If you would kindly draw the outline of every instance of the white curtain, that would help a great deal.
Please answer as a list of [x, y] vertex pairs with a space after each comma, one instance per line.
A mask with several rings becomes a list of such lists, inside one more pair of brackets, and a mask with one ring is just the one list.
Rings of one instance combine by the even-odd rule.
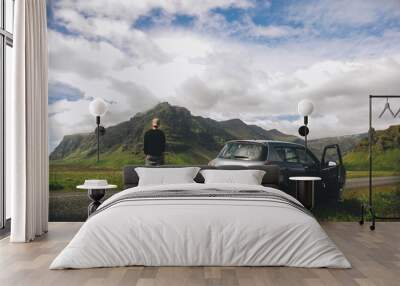
[[7, 164], [10, 168], [11, 206], [11, 231], [10, 242], [26, 242], [30, 241], [46, 232], [48, 228], [48, 136], [47, 132], [48, 76], [47, 30], [46, 7], [46, 0], [15, 0], [14, 45], [13, 95], [11, 101], [10, 123], [11, 127], [7, 136], [11, 136], [11, 146], [6, 146], [9, 160]]

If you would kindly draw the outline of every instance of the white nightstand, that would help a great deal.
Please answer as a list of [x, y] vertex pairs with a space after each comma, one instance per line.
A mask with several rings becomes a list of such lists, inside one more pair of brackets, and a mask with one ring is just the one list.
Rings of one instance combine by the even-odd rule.
[[117, 188], [117, 185], [112, 185], [108, 184], [106, 180], [85, 180], [85, 183], [76, 187], [78, 189], [86, 189], [88, 192], [88, 197], [93, 201], [89, 204], [88, 209], [88, 217], [99, 207], [101, 203], [100, 200], [104, 197], [106, 190], [113, 189]]
[[293, 176], [295, 177], [290, 177], [289, 180], [297, 182], [296, 183], [296, 199], [300, 201], [307, 209], [311, 210], [314, 208], [315, 194], [314, 195], [315, 189], [315, 183], [316, 181], [320, 181], [321, 179], [320, 177], [304, 176]]

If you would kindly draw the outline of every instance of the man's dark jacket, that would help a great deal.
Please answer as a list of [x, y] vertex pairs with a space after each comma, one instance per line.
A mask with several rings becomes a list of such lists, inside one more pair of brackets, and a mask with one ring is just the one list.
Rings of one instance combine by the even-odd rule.
[[144, 136], [144, 151], [145, 155], [156, 156], [162, 156], [165, 149], [166, 142], [164, 132], [158, 129], [151, 129], [147, 131], [146, 132]]

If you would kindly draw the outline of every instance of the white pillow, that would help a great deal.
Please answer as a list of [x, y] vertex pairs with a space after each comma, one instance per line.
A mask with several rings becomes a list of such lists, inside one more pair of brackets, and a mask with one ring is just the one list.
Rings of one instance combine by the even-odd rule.
[[138, 186], [159, 185], [171, 184], [175, 184], [194, 183], [194, 179], [201, 168], [195, 167], [169, 168], [147, 168], [139, 167], [134, 169], [137, 173], [139, 178]]
[[264, 174], [265, 176], [265, 171], [259, 170], [215, 170], [209, 169], [211, 170], [202, 170], [201, 173], [205, 180], [205, 184], [214, 183], [227, 183], [242, 184], [257, 185], [261, 185]]

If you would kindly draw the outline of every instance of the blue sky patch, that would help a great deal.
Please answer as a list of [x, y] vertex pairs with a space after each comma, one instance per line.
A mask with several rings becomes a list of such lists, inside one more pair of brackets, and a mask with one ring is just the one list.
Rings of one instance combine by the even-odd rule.
[[244, 16], [246, 15], [246, 10], [244, 9], [234, 7], [231, 7], [227, 8], [216, 8], [211, 11], [211, 13], [213, 13], [221, 15], [229, 22], [232, 22], [240, 20]]
[[47, 20], [47, 25], [49, 29], [54, 30], [63, 34], [68, 35], [78, 36], [80, 34], [79, 33], [71, 31], [64, 25], [55, 19], [54, 12], [55, 8], [53, 2], [54, 1], [48, 1], [46, 8]]
[[153, 27], [156, 26], [157, 22], [159, 22], [160, 18], [164, 15], [164, 11], [161, 9], [152, 9], [147, 15], [143, 15], [138, 18], [133, 25], [134, 28], [139, 29], [145, 30]]
[[285, 115], [281, 115], [275, 116], [275, 118], [276, 120], [281, 121], [281, 120], [284, 121], [294, 122], [300, 119], [300, 115], [294, 114], [283, 114]]
[[177, 26], [186, 26], [184, 27], [192, 26], [196, 19], [196, 17], [190, 15], [178, 14], [176, 15], [175, 15], [173, 20], [171, 24]]
[[71, 102], [80, 100], [84, 98], [84, 92], [77, 88], [65, 83], [60, 82], [56, 81], [58, 82], [49, 82], [49, 88], [48, 93], [49, 95], [48, 102], [50, 105], [53, 104], [58, 101], [62, 100], [73, 101]]

